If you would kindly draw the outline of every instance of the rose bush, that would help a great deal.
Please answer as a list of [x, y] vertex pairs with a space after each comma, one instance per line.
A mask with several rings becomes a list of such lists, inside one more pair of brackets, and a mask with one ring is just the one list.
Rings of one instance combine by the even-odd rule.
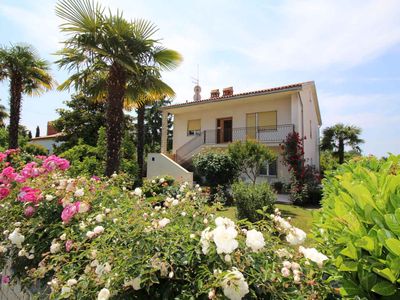
[[272, 215], [259, 211], [266, 218], [256, 223], [242, 221], [235, 223], [229, 219], [216, 216], [218, 204], [211, 206], [207, 204], [199, 188], [192, 188], [187, 184], [171, 186], [166, 184], [160, 192], [164, 200], [155, 204], [147, 199], [142, 189], [129, 190], [123, 177], [115, 175], [108, 179], [79, 177], [67, 178], [65, 171], [69, 165], [67, 161], [54, 156], [33, 158], [29, 163], [10, 164], [9, 161], [22, 162], [21, 154], [2, 154], [1, 188], [8, 190], [1, 193], [0, 230], [3, 237], [0, 243], [0, 265], [7, 273], [2, 274], [2, 281], [12, 285], [18, 278], [25, 287], [39, 286], [40, 298], [63, 299], [125, 299], [129, 298], [148, 299], [219, 299], [265, 298], [284, 299], [302, 298], [321, 299], [329, 292], [329, 286], [323, 281], [326, 257], [315, 249], [299, 247], [305, 238], [305, 233], [281, 217], [278, 210]]

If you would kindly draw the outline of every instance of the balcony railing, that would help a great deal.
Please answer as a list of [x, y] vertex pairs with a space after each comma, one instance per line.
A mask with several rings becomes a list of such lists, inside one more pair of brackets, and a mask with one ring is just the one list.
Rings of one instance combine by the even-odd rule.
[[249, 127], [235, 128], [230, 128], [210, 130], [205, 130], [182, 146], [176, 151], [176, 159], [179, 164], [190, 158], [190, 154], [202, 145], [209, 145], [224, 144], [237, 141], [254, 140], [267, 144], [276, 143], [281, 143], [286, 138], [288, 134], [294, 131], [294, 124], [284, 124], [286, 125]]

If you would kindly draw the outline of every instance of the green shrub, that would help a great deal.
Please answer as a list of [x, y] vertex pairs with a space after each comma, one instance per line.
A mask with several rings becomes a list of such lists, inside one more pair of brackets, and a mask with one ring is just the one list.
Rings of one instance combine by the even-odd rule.
[[252, 222], [255, 222], [262, 219], [262, 215], [258, 214], [256, 210], [263, 209], [265, 206], [268, 212], [273, 212], [274, 204], [276, 200], [276, 194], [272, 190], [268, 183], [262, 183], [254, 185], [242, 182], [238, 182], [232, 185], [232, 190], [234, 199], [237, 209], [237, 214], [239, 219], [247, 219]]
[[148, 197], [153, 197], [158, 194], [166, 195], [168, 192], [173, 186], [175, 182], [174, 178], [170, 176], [165, 176], [163, 177], [158, 177], [151, 179], [146, 179], [143, 181], [143, 185], [142, 190], [145, 196]]
[[273, 189], [278, 193], [282, 193], [284, 188], [284, 183], [283, 183], [279, 181], [275, 182], [272, 185]]
[[239, 175], [236, 162], [232, 158], [226, 151], [209, 150], [200, 153], [193, 158], [193, 164], [195, 168], [195, 173], [199, 176], [203, 176], [205, 179], [205, 184], [208, 184], [211, 188], [210, 192], [212, 200], [218, 198], [217, 194], [221, 194], [221, 192], [226, 195], [227, 186], [231, 184]]
[[340, 166], [336, 172], [329, 174], [323, 182], [324, 188], [324, 196], [322, 202], [322, 210], [315, 226], [315, 234], [333, 259], [337, 269], [335, 278], [340, 278], [342, 296], [351, 298], [357, 296], [361, 298], [377, 299], [383, 296], [391, 296], [391, 299], [400, 299], [400, 187], [399, 156], [391, 156], [387, 159], [379, 160], [373, 157], [354, 160], [344, 165]]
[[48, 149], [41, 145], [28, 143], [28, 144], [24, 146], [23, 150], [28, 153], [34, 155], [47, 155], [48, 153]]
[[228, 150], [230, 156], [233, 161], [237, 164], [237, 168], [240, 173], [246, 175], [255, 185], [256, 180], [260, 173], [262, 166], [265, 165], [266, 161], [272, 161], [276, 159], [275, 153], [263, 144], [256, 141], [248, 140], [243, 142], [239, 141], [235, 142], [229, 145]]

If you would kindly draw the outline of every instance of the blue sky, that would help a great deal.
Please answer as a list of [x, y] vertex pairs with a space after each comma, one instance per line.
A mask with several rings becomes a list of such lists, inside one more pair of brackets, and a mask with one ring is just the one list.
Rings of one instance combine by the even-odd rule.
[[[182, 0], [157, 1], [117, 0], [98, 1], [114, 9], [121, 8], [127, 18], [147, 18], [160, 27], [158, 34], [164, 45], [182, 53], [185, 61], [177, 70], [164, 74], [164, 80], [174, 88], [177, 94], [175, 102], [182, 102], [193, 97], [193, 78], [197, 73], [198, 64], [203, 97], [208, 97], [210, 89], [233, 86], [236, 93], [311, 80], [316, 82], [324, 127], [340, 122], [360, 126], [363, 130], [363, 137], [366, 142], [362, 147], [364, 154], [384, 155], [388, 152], [400, 153], [400, 17], [400, 1], [393, 0], [363, 1], [316, 1], [297, 0], [289, 1], [255, 0], [251, 1], [217, 0], [186, 1]], [[44, 58], [52, 62], [57, 59], [53, 54], [61, 46], [60, 42], [65, 38], [58, 30], [59, 21], [54, 13], [55, 0], [0, 0], [0, 44], [24, 42], [32, 44]], [[44, 134], [47, 121], [57, 118], [56, 108], [63, 107], [63, 101], [70, 99], [68, 93], [53, 91], [38, 98], [24, 98], [22, 117], [22, 123], [34, 132], [37, 124]], [[4, 105], [8, 103], [8, 83], [0, 83], [0, 97]], [[52, 73], [58, 82], [62, 82], [68, 74], [52, 65]]]

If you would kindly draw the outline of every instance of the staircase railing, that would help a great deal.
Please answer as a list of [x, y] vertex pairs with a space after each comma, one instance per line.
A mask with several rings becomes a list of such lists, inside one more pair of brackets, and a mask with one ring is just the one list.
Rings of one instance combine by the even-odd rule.
[[176, 160], [178, 163], [182, 163], [188, 160], [193, 152], [198, 148], [205, 144], [209, 145], [229, 143], [237, 141], [254, 140], [264, 143], [280, 143], [284, 141], [288, 134], [294, 131], [294, 124], [282, 124], [284, 125], [268, 126], [246, 127], [238, 128], [224, 129], [222, 133], [220, 129], [210, 130], [205, 130], [176, 150]]

